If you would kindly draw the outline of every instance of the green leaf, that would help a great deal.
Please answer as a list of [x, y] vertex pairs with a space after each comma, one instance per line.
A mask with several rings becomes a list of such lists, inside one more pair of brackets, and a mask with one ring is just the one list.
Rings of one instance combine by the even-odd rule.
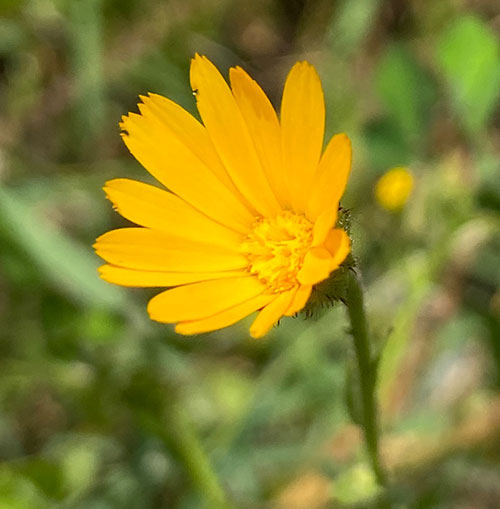
[[108, 284], [98, 278], [97, 269], [99, 263], [96, 257], [92, 254], [90, 246], [86, 248], [64, 234], [54, 226], [36, 216], [33, 210], [21, 199], [9, 190], [0, 186], [0, 235], [19, 247], [43, 276], [62, 292], [77, 301], [92, 308], [103, 307], [125, 312], [131, 308], [130, 301], [126, 298], [126, 294], [118, 288]]
[[421, 142], [426, 133], [430, 115], [429, 112], [435, 97], [434, 86], [426, 72], [417, 61], [412, 53], [401, 44], [392, 44], [386, 51], [379, 62], [375, 77], [377, 92], [386, 112], [403, 137], [412, 144]]
[[499, 42], [492, 30], [480, 20], [472, 16], [463, 16], [453, 21], [441, 37], [438, 43], [436, 56], [438, 64], [443, 74], [450, 93], [450, 99], [457, 118], [472, 136], [485, 127], [498, 102], [500, 91], [500, 49]]
[[367, 0], [360, 2], [354, 2], [350, 0], [343, 0], [337, 8], [337, 13], [330, 28], [328, 38], [333, 48], [339, 49], [345, 54], [351, 54], [358, 50], [360, 46], [371, 29], [373, 21], [377, 14], [382, 4], [381, 0]]
[[69, 37], [72, 50], [70, 54], [72, 68], [74, 101], [73, 106], [73, 124], [75, 144], [81, 155], [85, 156], [88, 152], [89, 147], [95, 146], [95, 141], [105, 125], [105, 102], [104, 98], [105, 78], [102, 61], [103, 27], [102, 4], [101, 0], [88, 0], [84, 2], [68, 2]]
[[364, 131], [364, 135], [370, 166], [378, 176], [391, 167], [409, 165], [413, 159], [410, 144], [397, 127], [389, 118], [374, 120], [366, 125]]

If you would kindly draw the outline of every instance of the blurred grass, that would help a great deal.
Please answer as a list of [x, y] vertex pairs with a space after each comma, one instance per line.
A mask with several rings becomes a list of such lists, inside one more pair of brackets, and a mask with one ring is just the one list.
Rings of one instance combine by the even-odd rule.
[[[500, 111], [500, 12], [496, 0], [390, 1], [265, 0], [257, 2], [98, 0], [0, 0], [0, 453], [0, 508], [194, 508], [208, 506], [187, 474], [185, 460], [175, 446], [176, 429], [165, 410], [167, 403], [179, 405], [197, 432], [236, 508], [376, 507], [377, 499], [359, 437], [346, 404], [352, 359], [351, 340], [342, 306], [323, 310], [311, 319], [287, 319], [262, 342], [248, 339], [246, 323], [198, 338], [177, 338], [169, 327], [148, 322], [145, 309], [150, 290], [122, 290], [99, 281], [91, 243], [104, 231], [124, 224], [105, 200], [100, 188], [109, 177], [149, 178], [121, 145], [117, 125], [121, 115], [135, 108], [138, 94], [150, 91], [167, 95], [195, 113], [188, 81], [189, 60], [195, 51], [207, 54], [225, 73], [230, 65], [241, 64], [261, 83], [277, 106], [286, 71], [295, 60], [307, 58], [318, 67], [326, 91], [328, 135], [345, 130], [353, 139], [355, 162], [344, 206], [351, 209], [355, 254], [367, 289], [369, 313], [380, 356], [379, 379], [383, 428], [383, 452], [394, 481], [389, 495], [397, 508], [497, 507], [500, 496], [500, 291]], [[415, 189], [403, 212], [392, 214], [376, 204], [373, 191], [377, 178], [392, 166], [408, 165], [415, 177]]]

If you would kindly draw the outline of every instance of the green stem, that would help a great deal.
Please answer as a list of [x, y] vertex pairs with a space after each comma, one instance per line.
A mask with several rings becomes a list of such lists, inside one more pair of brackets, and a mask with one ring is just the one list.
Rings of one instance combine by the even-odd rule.
[[170, 402], [167, 407], [165, 416], [168, 422], [168, 428], [151, 419], [147, 419], [147, 425], [165, 445], [176, 453], [193, 485], [203, 499], [206, 507], [217, 509], [228, 509], [232, 507], [227, 500], [225, 494], [211, 463], [202, 445], [199, 437], [190, 419], [179, 405], [174, 402]]
[[201, 443], [198, 435], [192, 423], [180, 406], [174, 405], [169, 409], [170, 425], [173, 429], [176, 448], [193, 483], [206, 499], [207, 507], [221, 509], [229, 509], [230, 506], [227, 501], [224, 491], [221, 486], [211, 463]]
[[382, 486], [386, 486], [386, 475], [381, 465], [379, 453], [377, 417], [377, 408], [375, 396], [376, 373], [375, 364], [371, 351], [363, 299], [363, 293], [357, 276], [349, 271], [346, 299], [346, 304], [351, 326], [359, 374], [361, 398], [362, 423], [365, 441], [372, 469], [378, 482]]

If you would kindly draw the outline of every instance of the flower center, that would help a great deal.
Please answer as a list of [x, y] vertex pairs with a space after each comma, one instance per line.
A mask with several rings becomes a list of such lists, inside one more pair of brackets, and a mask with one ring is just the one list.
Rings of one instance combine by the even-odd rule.
[[298, 284], [297, 274], [301, 267], [305, 256], [311, 245], [313, 236], [313, 226], [304, 216], [295, 214], [291, 212], [284, 212], [274, 218], [258, 218], [254, 224], [253, 230], [247, 237], [242, 245], [242, 250], [249, 260], [248, 271], [256, 275], [272, 292], [277, 293], [290, 289]]

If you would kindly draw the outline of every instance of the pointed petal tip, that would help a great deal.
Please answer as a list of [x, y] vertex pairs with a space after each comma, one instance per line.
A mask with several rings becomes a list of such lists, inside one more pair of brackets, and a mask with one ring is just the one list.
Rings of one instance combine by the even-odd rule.
[[300, 60], [295, 63], [292, 67], [290, 71], [290, 72], [295, 71], [293, 72], [300, 71], [310, 71], [310, 70], [317, 74], [317, 70], [315, 66], [313, 64], [306, 60]]
[[350, 159], [352, 159], [352, 142], [349, 136], [344, 132], [338, 135], [343, 143], [345, 144], [346, 150], [348, 150]]
[[229, 80], [234, 94], [234, 88], [239, 85], [247, 89], [250, 87], [261, 87], [257, 82], [245, 69], [240, 66], [234, 66], [229, 69]]
[[161, 321], [159, 314], [160, 314], [158, 309], [157, 309], [155, 297], [151, 298], [153, 299], [150, 299], [147, 305], [147, 311], [148, 315], [151, 320], [163, 323], [169, 323], [162, 320]]
[[126, 115], [123, 115], [120, 122], [118, 124], [121, 131], [120, 134], [123, 138], [124, 135], [127, 136], [129, 135], [128, 130], [128, 126], [130, 125], [131, 121], [134, 117], [134, 116], [139, 117], [141, 115], [130, 112]]
[[284, 316], [287, 310], [292, 302], [294, 297], [297, 292], [298, 287], [293, 287], [293, 288], [276, 295], [274, 299], [261, 310], [253, 322], [250, 327], [250, 335], [254, 338], [260, 338], [269, 332], [274, 325], [278, 323], [280, 319]]
[[97, 268], [97, 272], [99, 277], [104, 281], [108, 283], [117, 284], [113, 280], [109, 278], [108, 274], [106, 272], [108, 266], [109, 268], [109, 264], [103, 264]]
[[295, 316], [304, 308], [308, 301], [312, 291], [312, 285], [300, 285], [295, 294], [291, 303], [285, 312], [285, 316]]
[[302, 267], [298, 273], [297, 278], [301, 285], [307, 286], [316, 284], [327, 278], [332, 270], [332, 256], [326, 248], [322, 247], [313, 247], [306, 254]]
[[185, 336], [192, 336], [198, 334], [196, 333], [184, 328], [184, 323], [178, 323], [174, 328], [175, 333]]
[[113, 179], [106, 181], [105, 184], [104, 184], [101, 189], [105, 192], [107, 198], [108, 196], [109, 198], [109, 192], [116, 188], [116, 181], [122, 180], [120, 179]]
[[169, 99], [164, 96], [160, 94], [153, 92], [148, 92], [147, 95], [148, 97], [146, 98], [150, 101], [155, 101]]
[[118, 124], [119, 128], [123, 131], [128, 120], [128, 115], [122, 115], [121, 119]]
[[197, 52], [196, 51], [194, 55], [191, 59], [191, 65], [201, 63], [210, 60], [203, 54], [201, 54]]
[[[254, 322], [250, 325], [249, 332], [250, 336], [254, 339], [259, 339], [263, 337], [268, 334], [273, 327], [279, 320], [279, 318], [275, 321], [267, 321], [266, 323], [262, 323], [262, 321], [256, 322], [259, 315], [258, 315]], [[262, 310], [259, 312], [262, 313]]]
[[243, 76], [248, 76], [248, 74], [241, 66], [237, 65], [229, 68], [229, 74], [230, 78], [233, 78]]
[[260, 328], [256, 328], [252, 326], [251, 326], [249, 330], [249, 332], [250, 336], [254, 339], [259, 339], [266, 335], [268, 331], [269, 330], [263, 330]]
[[125, 182], [129, 179], [123, 178], [114, 178], [106, 181], [103, 186], [102, 189], [111, 188], [115, 188], [121, 184], [119, 183]]
[[343, 150], [348, 151], [350, 159], [352, 156], [352, 142], [349, 136], [345, 132], [341, 132], [333, 135], [330, 139], [328, 143], [332, 142], [337, 145], [336, 151]]
[[103, 190], [105, 194], [105, 198], [110, 201], [112, 202], [110, 195], [110, 188], [106, 185], [102, 187], [102, 191]]

